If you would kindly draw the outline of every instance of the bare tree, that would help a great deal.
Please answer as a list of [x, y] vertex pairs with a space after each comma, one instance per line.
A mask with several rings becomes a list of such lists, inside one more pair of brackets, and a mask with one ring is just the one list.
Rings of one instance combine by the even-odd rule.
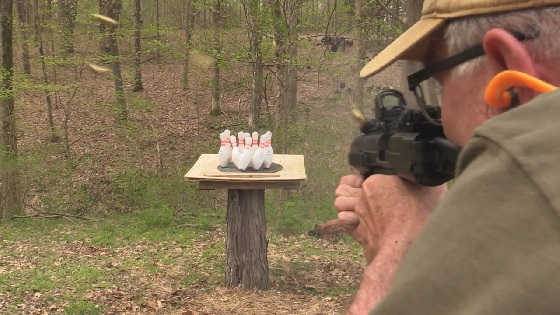
[[275, 149], [280, 153], [285, 153], [286, 151], [287, 134], [285, 131], [285, 126], [287, 126], [288, 118], [288, 105], [287, 88], [288, 66], [285, 62], [287, 58], [287, 30], [285, 26], [285, 18], [283, 12], [283, 4], [282, 0], [267, 0], [269, 1], [268, 5], [272, 12], [272, 21], [274, 32], [275, 55], [276, 65], [277, 80], [279, 87], [279, 102], [278, 102], [275, 120], [275, 132], [277, 141]]
[[[110, 61], [113, 74], [116, 98], [116, 103], [118, 114], [118, 119], [125, 122], [128, 118], [128, 112], [124, 90], [120, 62], [120, 56], [118, 44], [118, 33], [117, 35], [118, 25], [111, 24], [107, 24], [104, 35], [105, 39], [102, 45], [103, 49], [108, 51], [109, 63]], [[122, 8], [122, 0], [99, 0], [99, 7], [101, 14], [109, 17], [118, 22], [120, 17], [120, 13]]]
[[298, 32], [297, 28], [299, 23], [298, 13], [301, 6], [301, 1], [295, 0], [286, 0], [284, 5], [286, 14], [285, 20], [288, 31], [288, 45], [287, 49], [289, 64], [288, 62], [287, 83], [287, 100], [290, 111], [296, 107], [297, 103], [297, 93], [298, 89], [297, 85], [298, 63]]
[[221, 111], [221, 78], [220, 69], [221, 65], [220, 62], [222, 51], [222, 32], [223, 28], [222, 7], [222, 0], [215, 0], [213, 8], [214, 35], [214, 48], [215, 52], [213, 70], [213, 76], [211, 80], [212, 95], [211, 112], [209, 112], [213, 115], [219, 115]]
[[70, 54], [74, 53], [74, 30], [75, 22], [77, 14], [78, 6], [78, 0], [57, 0], [59, 20], [60, 21], [62, 30], [62, 42], [65, 53]]
[[407, 3], [405, 22], [406, 26], [409, 27], [413, 25], [416, 21], [418, 21], [421, 15], [422, 6], [423, 4], [423, 0], [408, 0]]
[[0, 211], [1, 218], [6, 218], [21, 211], [21, 205], [18, 186], [18, 174], [16, 162], [17, 158], [16, 120], [14, 106], [14, 100], [13, 77], [14, 73], [13, 50], [13, 0], [2, 0], [0, 3], [0, 18], [2, 49], [2, 67], [0, 73], [0, 111], [1, 128], [0, 165], [0, 170], [2, 181], [0, 184]]
[[[104, 23], [99, 23], [100, 36], [101, 40], [100, 41], [100, 50], [101, 54], [109, 55], [111, 53], [110, 48], [110, 37], [106, 34], [110, 32], [110, 26]], [[107, 12], [112, 11], [111, 7], [113, 0], [98, 0], [99, 13], [103, 15], [107, 15]], [[48, 0], [51, 1], [53, 0]]]
[[246, 0], [242, 2], [245, 12], [246, 20], [248, 25], [252, 68], [252, 97], [249, 115], [249, 128], [254, 129], [259, 117], [259, 109], [261, 105], [263, 92], [263, 65], [261, 45], [262, 39], [262, 33], [263, 23], [262, 21], [261, 0]]
[[192, 46], [192, 38], [194, 27], [195, 16], [196, 12], [193, 4], [193, 0], [186, 0], [185, 7], [185, 44], [183, 78], [183, 90], [188, 90], [189, 66], [189, 61], [190, 53]]
[[31, 73], [31, 67], [29, 51], [30, 28], [29, 13], [29, 5], [27, 1], [21, 0], [17, 0], [16, 4], [17, 8], [18, 17], [20, 25], [22, 40], [21, 44], [22, 46], [22, 57], [23, 63], [24, 73], [30, 75]]
[[367, 17], [368, 19], [367, 10], [367, 0], [355, 0], [355, 5], [356, 25], [357, 51], [356, 59], [357, 61], [354, 73], [355, 77], [355, 85], [353, 101], [353, 106], [360, 108], [363, 106], [364, 98], [364, 87], [365, 79], [359, 78], [359, 71], [363, 66], [366, 58], [368, 29]]
[[[420, 18], [423, 0], [408, 0], [406, 4], [406, 15], [404, 20], [406, 27], [410, 27]], [[406, 61], [403, 68], [403, 73], [401, 76], [402, 81], [401, 86], [405, 87], [408, 86], [407, 79], [407, 75], [408, 75], [414, 72], [418, 69], [418, 65], [413, 61]], [[406, 98], [408, 103], [415, 102], [413, 94], [406, 89], [404, 94]]]
[[133, 91], [139, 91], [143, 90], [142, 78], [141, 65], [141, 57], [142, 53], [141, 46], [141, 30], [143, 22], [142, 20], [141, 5], [141, 0], [134, 0], [135, 10], [135, 31], [134, 35], [135, 47], [135, 56], [134, 63], [135, 77]]
[[161, 62], [160, 49], [161, 42], [160, 29], [160, 12], [159, 8], [160, 8], [159, 4], [159, 0], [155, 0], [156, 20], [156, 40], [157, 44], [156, 51], [156, 62], [159, 64]]
[[289, 113], [295, 108], [297, 101], [297, 31], [299, 7], [302, 3], [297, 0], [269, 0], [268, 5], [272, 11], [272, 22], [274, 30], [275, 56], [280, 95], [275, 126], [278, 152], [283, 153], [287, 153], [287, 128], [289, 117]]
[[[37, 9], [35, 10], [34, 25], [35, 34], [37, 43], [42, 72], [43, 79], [43, 83], [48, 86], [50, 82], [49, 80], [45, 58], [44, 44], [42, 36], [42, 22], [43, 20], [39, 13], [39, 1], [35, 0], [35, 6]], [[50, 92], [47, 91], [46, 96], [47, 115], [47, 119], [49, 127], [50, 134], [49, 138], [51, 142], [55, 142], [59, 139], [56, 133], [54, 124], [52, 100]]]

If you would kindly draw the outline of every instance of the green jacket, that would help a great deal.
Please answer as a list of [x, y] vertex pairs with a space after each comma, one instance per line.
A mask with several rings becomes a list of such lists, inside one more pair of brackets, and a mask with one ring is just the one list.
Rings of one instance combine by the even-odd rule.
[[388, 296], [370, 313], [375, 315], [388, 314], [470, 314], [524, 314], [560, 314], [560, 92], [552, 92], [538, 97], [526, 104], [495, 117], [478, 128], [469, 144], [462, 151], [457, 168], [458, 176], [447, 195], [432, 215], [417, 240], [413, 243], [397, 273]]

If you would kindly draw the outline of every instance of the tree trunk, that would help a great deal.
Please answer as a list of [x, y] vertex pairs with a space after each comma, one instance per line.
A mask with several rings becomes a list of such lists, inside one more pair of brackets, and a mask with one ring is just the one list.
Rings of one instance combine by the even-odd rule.
[[219, 115], [221, 111], [221, 91], [220, 66], [220, 61], [222, 49], [221, 30], [222, 32], [222, 5], [221, 0], [216, 0], [214, 7], [213, 13], [214, 33], [214, 44], [216, 55], [214, 56], [213, 75], [211, 82], [212, 94], [211, 115]]
[[[438, 96], [440, 92], [438, 89], [438, 85], [434, 78], [429, 78], [424, 84], [422, 88], [424, 92], [425, 100], [427, 104], [437, 106], [439, 101]], [[408, 27], [412, 26], [421, 16], [421, 12], [423, 3], [423, 0], [409, 0], [407, 4], [407, 10], [406, 23]], [[406, 76], [417, 71], [419, 67], [418, 63], [411, 62], [407, 62], [405, 69], [405, 74], [404, 79], [407, 84]]]
[[[119, 121], [126, 121], [128, 118], [128, 113], [125, 96], [122, 76], [120, 64], [120, 56], [118, 44], [118, 37], [117, 33], [118, 25], [111, 25], [106, 27], [107, 35], [107, 48], [109, 52], [112, 71], [113, 74], [116, 98], [117, 116]], [[122, 0], [99, 0], [104, 2], [104, 6], [99, 8], [101, 13], [119, 22], [121, 7], [122, 9]], [[107, 11], [102, 11], [103, 8]]]
[[288, 142], [287, 129], [290, 113], [295, 109], [297, 102], [297, 42], [298, 36], [297, 31], [299, 7], [300, 2], [296, 0], [271, 0], [271, 3], [274, 23], [276, 50], [275, 52], [280, 89], [280, 99], [277, 112], [275, 131], [277, 141], [275, 149], [278, 148], [279, 153], [288, 153]]
[[156, 39], [157, 43], [156, 52], [156, 62], [159, 64], [161, 62], [160, 49], [161, 45], [160, 30], [160, 19], [159, 4], [159, 0], [155, 0], [156, 18]]
[[405, 22], [407, 27], [409, 27], [413, 25], [416, 21], [418, 21], [421, 15], [423, 0], [408, 0], [407, 4], [407, 8]]
[[253, 289], [267, 289], [269, 286], [267, 252], [266, 228], [264, 194], [264, 190], [228, 190], [227, 226], [226, 255], [226, 286], [231, 287], [235, 287], [241, 285], [246, 288]]
[[249, 128], [254, 130], [256, 128], [256, 124], [259, 118], [259, 110], [261, 105], [263, 92], [263, 70], [261, 44], [262, 40], [262, 35], [261, 6], [260, 0], [249, 0], [247, 7], [248, 11], [247, 22], [249, 25], [250, 47], [252, 63], [252, 96], [251, 105], [249, 113], [249, 123], [248, 121]]
[[[418, 70], [418, 63], [414, 61], [406, 61], [403, 68], [403, 73], [401, 77], [403, 90], [405, 98], [408, 104], [417, 104], [413, 93], [408, 90], [408, 85], [407, 76], [413, 73]], [[409, 27], [413, 25], [420, 17], [422, 8], [423, 0], [407, 0], [407, 7], [405, 21], [406, 26]]]
[[400, 0], [395, 0], [393, 6], [393, 20], [394, 25], [398, 25], [401, 24], [400, 14], [401, 4]]
[[299, 0], [291, 0], [291, 9], [287, 18], [287, 26], [289, 31], [288, 38], [288, 51], [289, 59], [287, 85], [288, 83], [287, 97], [288, 107], [291, 112], [294, 110], [297, 104], [297, 83], [298, 51], [297, 47], [298, 43], [298, 38], [297, 27], [299, 23], [298, 16]]
[[[111, 27], [106, 25], [105, 23], [99, 23], [100, 30], [100, 34], [101, 38], [100, 43], [100, 51], [102, 55], [111, 55], [110, 40], [110, 35], [109, 35]], [[113, 0], [99, 0], [98, 3], [99, 9], [99, 13], [107, 16], [111, 10]]]
[[185, 15], [185, 55], [184, 59], [183, 80], [183, 91], [188, 89], [189, 66], [189, 62], [190, 52], [192, 44], [192, 38], [194, 27], [195, 10], [193, 4], [193, 0], [186, 0]]
[[[39, 14], [39, 5], [38, 0], [35, 0], [35, 5], [37, 9], [35, 12], [35, 22], [34, 24], [35, 34], [38, 46], [38, 49], [41, 65], [43, 79], [43, 83], [48, 86], [50, 82], [49, 81], [46, 63], [45, 60], [45, 54], [42, 36], [42, 19]], [[47, 118], [50, 134], [49, 138], [51, 142], [57, 142], [59, 139], [56, 134], [53, 116], [53, 112], [52, 99], [49, 91], [46, 92]]]
[[59, 19], [61, 24], [62, 32], [62, 41], [63, 49], [66, 54], [70, 54], [74, 53], [74, 42], [73, 44], [74, 27], [77, 14], [77, 0], [58, 0]]
[[29, 6], [24, 0], [17, 0], [16, 4], [17, 8], [18, 18], [21, 25], [22, 45], [22, 57], [23, 63], [24, 73], [30, 75], [31, 73], [31, 67], [29, 53], [29, 44], [28, 44], [30, 36], [29, 35], [30, 31], [29, 27], [30, 23], [28, 16], [28, 12]]
[[283, 12], [283, 3], [279, 0], [269, 0], [269, 5], [272, 9], [275, 51], [275, 59], [279, 89], [279, 99], [276, 114], [274, 127], [276, 143], [275, 150], [279, 153], [287, 153], [287, 129], [289, 109], [288, 94], [288, 61], [287, 47], [288, 35], [287, 22]]
[[218, 59], [215, 59], [213, 66], [213, 76], [211, 81], [212, 91], [211, 115], [218, 116], [221, 112], [220, 105], [221, 98], [220, 75], [220, 67]]
[[364, 5], [364, 0], [355, 0], [355, 10], [357, 26], [356, 28], [357, 32], [356, 36], [357, 40], [357, 54], [356, 59], [357, 61], [354, 73], [355, 77], [355, 86], [353, 100], [353, 106], [362, 109], [364, 105], [364, 89], [365, 79], [359, 77], [359, 73], [364, 64], [366, 57], [367, 28], [367, 19], [366, 8]]
[[21, 206], [18, 183], [17, 154], [16, 120], [14, 106], [14, 100], [13, 77], [14, 72], [13, 53], [13, 0], [2, 0], [0, 3], [0, 21], [2, 45], [2, 70], [3, 74], [0, 83], [0, 117], [2, 130], [1, 131], [0, 156], [0, 172], [2, 179], [2, 183], [0, 186], [0, 212], [1, 218], [7, 218], [12, 215], [20, 213], [22, 208]]
[[261, 103], [262, 103], [263, 87], [263, 82], [264, 76], [263, 72], [262, 55], [259, 42], [256, 54], [256, 58], [253, 64], [252, 92], [252, 96], [251, 107], [249, 118], [249, 128], [255, 130], [256, 126], [259, 119]]
[[142, 78], [141, 65], [141, 57], [142, 53], [141, 48], [141, 31], [142, 25], [141, 4], [141, 0], [134, 0], [135, 8], [135, 31], [134, 35], [135, 43], [135, 56], [134, 63], [135, 77], [133, 91], [135, 92], [143, 90]]

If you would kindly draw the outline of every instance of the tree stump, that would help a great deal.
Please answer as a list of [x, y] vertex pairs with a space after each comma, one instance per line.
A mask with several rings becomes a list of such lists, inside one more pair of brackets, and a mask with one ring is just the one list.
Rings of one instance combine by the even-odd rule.
[[226, 286], [231, 287], [235, 287], [241, 284], [244, 288], [257, 289], [267, 289], [269, 286], [267, 252], [266, 228], [264, 194], [264, 190], [248, 190], [228, 189], [227, 225], [226, 258], [226, 269], [225, 274]]
[[217, 169], [219, 162], [219, 154], [202, 154], [185, 176], [187, 180], [199, 182], [199, 190], [228, 189], [226, 250], [225, 284], [229, 287], [241, 286], [251, 289], [269, 289], [267, 250], [268, 244], [266, 237], [265, 204], [265, 189], [297, 189], [306, 178], [304, 160], [304, 155], [293, 155], [275, 154], [273, 158], [274, 162], [283, 166], [283, 169], [276, 173], [267, 175], [248, 173], [224, 173]]

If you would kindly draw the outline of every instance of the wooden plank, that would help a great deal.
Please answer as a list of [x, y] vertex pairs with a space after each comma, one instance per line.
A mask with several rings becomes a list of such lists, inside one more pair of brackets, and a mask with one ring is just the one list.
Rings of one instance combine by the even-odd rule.
[[[273, 155], [273, 162], [283, 165], [283, 169], [276, 173], [262, 173], [248, 172], [228, 173], [222, 172], [217, 169], [219, 162], [219, 158], [217, 154], [202, 154], [197, 161], [185, 176], [185, 179], [193, 181], [227, 181], [231, 182], [278, 181], [302, 181], [306, 180], [306, 175], [303, 155]], [[274, 174], [275, 178], [271, 179], [270, 175], [264, 176], [264, 174]], [[233, 177], [230, 175], [239, 175], [239, 177]], [[223, 174], [228, 174], [228, 177], [224, 177]]]
[[202, 190], [227, 189], [250, 190], [280, 189], [297, 189], [301, 186], [301, 181], [289, 181], [267, 182], [262, 181], [248, 182], [242, 182], [220, 181], [199, 181], [199, 189]]

